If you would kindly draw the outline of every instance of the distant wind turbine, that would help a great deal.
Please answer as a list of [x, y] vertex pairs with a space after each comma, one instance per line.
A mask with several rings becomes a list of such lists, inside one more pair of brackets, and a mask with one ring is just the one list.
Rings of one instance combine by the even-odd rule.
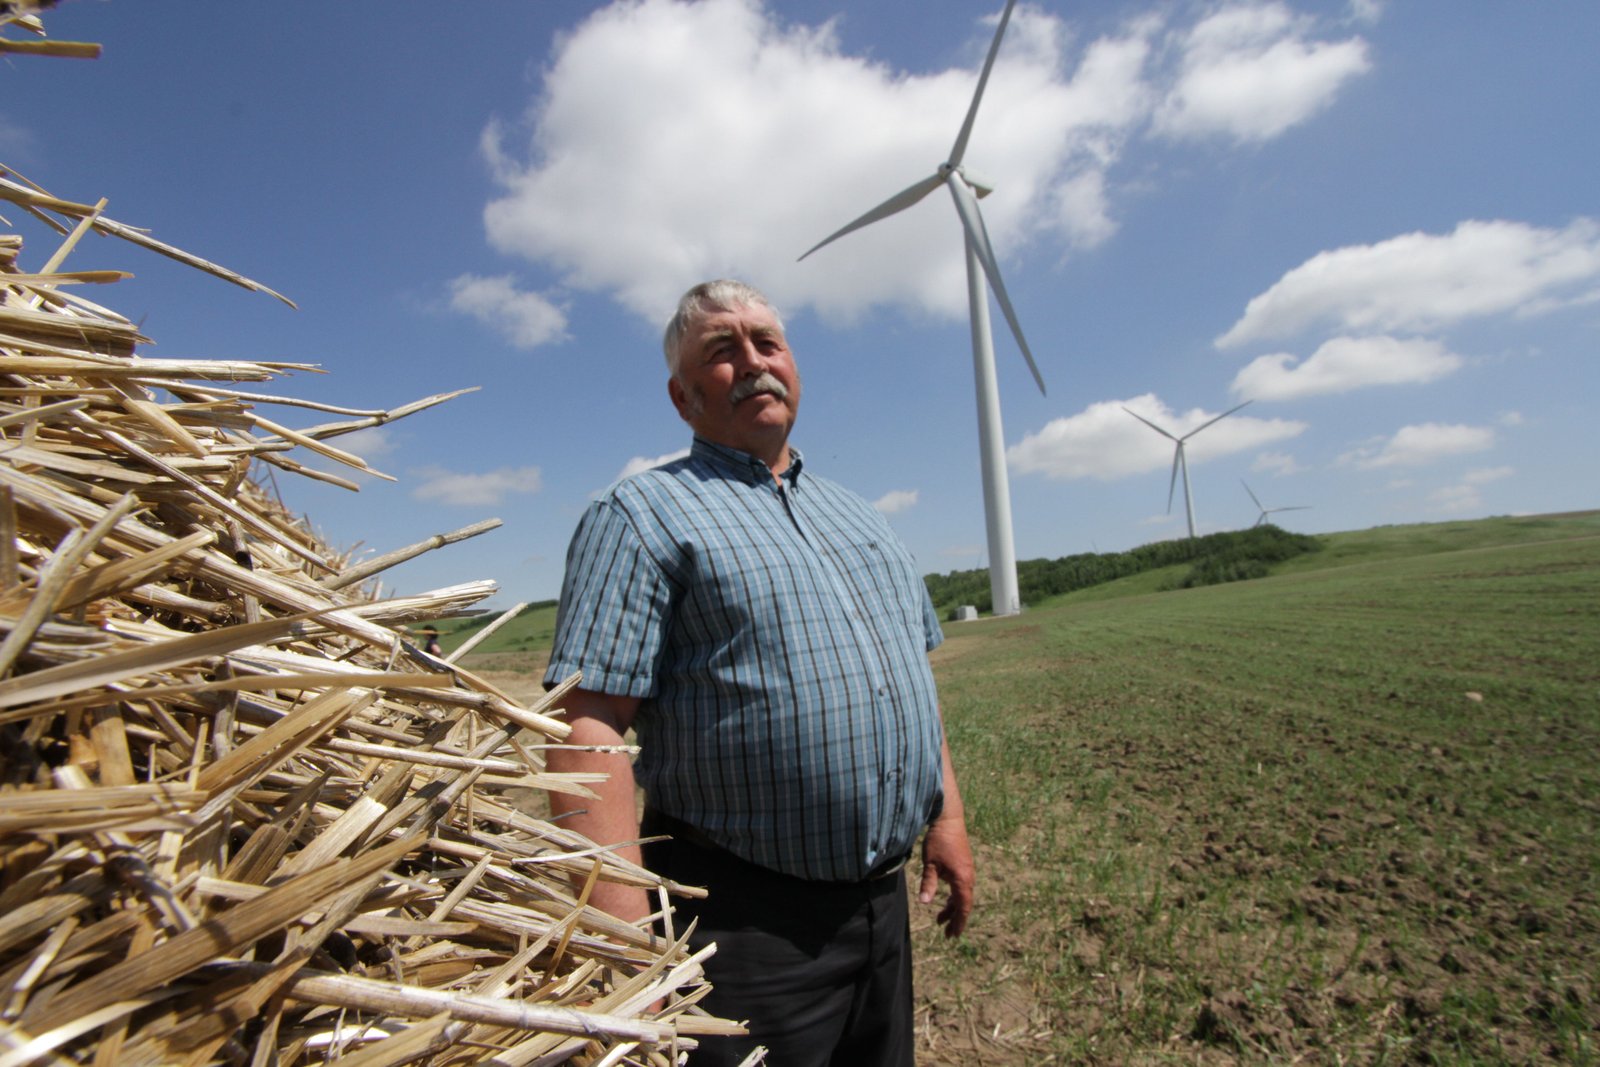
[[932, 175], [898, 193], [820, 242], [801, 256], [801, 260], [840, 237], [911, 207], [941, 185], [950, 191], [964, 231], [981, 462], [994, 615], [1016, 614], [1020, 609], [1008, 482], [985, 279], [996, 299], [1042, 394], [1045, 386], [1007, 294], [977, 201], [991, 191], [993, 187], [963, 170], [962, 163], [979, 106], [1015, 1], [1008, 0], [983, 66], [969, 109], [948, 157]]
[[1167, 508], [1170, 513], [1176, 482], [1181, 468], [1183, 480], [1187, 515], [1188, 535], [1192, 540], [1196, 535], [1194, 509], [1186, 456], [1186, 442], [1203, 430], [1252, 402], [1248, 400], [1200, 425], [1181, 437], [1175, 436], [1170, 432], [1124, 406], [1123, 410], [1149, 427], [1175, 443], [1175, 448], [1171, 479], [1169, 483], [1169, 498]]
[[1272, 508], [1265, 508], [1247, 484], [1241, 478], [1241, 483], [1260, 512], [1259, 516], [1252, 528], [1266, 524], [1271, 514], [1292, 510], [1308, 510], [1312, 506], [1288, 506]]

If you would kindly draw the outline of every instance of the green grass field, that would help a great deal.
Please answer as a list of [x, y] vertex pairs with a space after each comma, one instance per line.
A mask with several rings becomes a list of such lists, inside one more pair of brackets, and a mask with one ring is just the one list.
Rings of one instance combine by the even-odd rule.
[[1269, 579], [1188, 591], [1135, 593], [1151, 576], [1072, 594], [1017, 618], [957, 626], [936, 660], [947, 722], [985, 872], [983, 915], [965, 943], [946, 945], [924, 930], [919, 974], [931, 1063], [1282, 1061], [1463, 1063], [1596, 1060], [1600, 962], [1600, 515], [1384, 529], [1343, 535]]
[[[542, 675], [555, 631], [556, 604], [553, 600], [529, 604], [514, 617], [497, 628], [470, 651], [462, 664], [473, 671], [508, 672], [534, 677]], [[446, 620], [439, 623], [441, 645], [446, 654], [452, 653], [481, 630], [495, 622], [497, 612], [463, 619]]]
[[[965, 939], [945, 943], [922, 911], [915, 917], [923, 1065], [1078, 1063], [1600, 1063], [1600, 512], [1372, 529], [1324, 537], [1324, 550], [1280, 564], [1271, 578], [1191, 590], [1159, 591], [1182, 567], [1149, 572], [1035, 605], [1021, 617], [952, 625], [934, 663], [980, 861], [980, 909]], [[533, 655], [554, 617], [530, 611], [489, 644], [489, 658]]]

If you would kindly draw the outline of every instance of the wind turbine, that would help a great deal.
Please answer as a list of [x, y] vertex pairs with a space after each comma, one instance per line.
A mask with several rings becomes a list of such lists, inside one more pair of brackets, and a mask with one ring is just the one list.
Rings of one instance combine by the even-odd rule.
[[1194, 510], [1186, 457], [1186, 442], [1203, 430], [1252, 402], [1248, 400], [1200, 425], [1180, 438], [1124, 406], [1123, 410], [1149, 427], [1175, 443], [1175, 450], [1171, 478], [1169, 482], [1169, 498], [1167, 507], [1169, 514], [1179, 470], [1182, 470], [1187, 515], [1188, 535], [1192, 540], [1196, 535]]
[[949, 189], [964, 231], [980, 450], [993, 611], [996, 616], [1020, 612], [1008, 482], [985, 279], [995, 297], [1042, 394], [1046, 388], [1008, 297], [977, 201], [991, 192], [993, 187], [964, 171], [962, 163], [982, 97], [1015, 1], [1007, 0], [967, 113], [948, 158], [930, 176], [895, 195], [821, 241], [801, 256], [801, 260], [842, 236], [911, 207], [941, 185]]
[[1260, 515], [1251, 528], [1257, 527], [1267, 523], [1270, 515], [1282, 511], [1310, 509], [1311, 506], [1289, 506], [1273, 508], [1265, 508], [1247, 484], [1240, 480], [1252, 500], [1260, 511]]

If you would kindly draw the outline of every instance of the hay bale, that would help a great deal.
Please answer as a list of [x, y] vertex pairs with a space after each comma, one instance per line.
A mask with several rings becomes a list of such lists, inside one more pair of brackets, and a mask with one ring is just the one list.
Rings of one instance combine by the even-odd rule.
[[[451, 661], [426, 654], [399, 627], [457, 614], [495, 591], [491, 581], [380, 601], [369, 579], [386, 565], [497, 526], [481, 522], [355, 567], [285, 509], [254, 475], [268, 467], [356, 487], [310, 461], [377, 473], [330, 440], [434, 406], [451, 393], [389, 411], [338, 409], [243, 389], [304, 367], [280, 362], [147, 360], [138, 353], [146, 340], [128, 319], [80, 295], [84, 285], [116, 282], [121, 272], [61, 270], [79, 237], [92, 227], [275, 297], [266, 287], [103, 216], [102, 207], [56, 198], [0, 167], [0, 198], [51, 224], [65, 239], [35, 271], [21, 268], [21, 237], [0, 233], [0, 1057], [5, 1063], [384, 1064], [667, 1062], [697, 1034], [731, 1029], [693, 1006], [704, 990], [700, 961], [682, 946], [585, 906], [598, 879], [653, 887], [666, 911], [670, 884], [517, 806], [527, 789], [584, 791], [583, 782], [544, 771], [543, 751], [568, 733], [553, 715], [565, 687], [528, 707]], [[37, 15], [0, 2], [0, 27], [43, 33]], [[310, 409], [338, 419], [299, 429], [284, 425]]]

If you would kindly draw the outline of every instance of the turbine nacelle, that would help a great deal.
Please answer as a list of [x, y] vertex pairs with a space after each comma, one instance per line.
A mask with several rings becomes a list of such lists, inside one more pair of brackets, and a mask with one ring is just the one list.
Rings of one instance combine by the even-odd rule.
[[973, 192], [978, 199], [984, 198], [994, 191], [994, 184], [983, 177], [967, 169], [963, 165], [946, 162], [940, 165], [937, 173], [942, 180], [950, 173], [956, 173], [961, 179]]
[[1258, 527], [1268, 523], [1271, 515], [1282, 511], [1299, 510], [1309, 510], [1311, 506], [1286, 506], [1271, 508], [1264, 506], [1248, 485], [1241, 478], [1241, 483], [1260, 513], [1252, 528]]
[[978, 84], [959, 133], [945, 162], [940, 163], [932, 175], [908, 187], [828, 236], [798, 258], [802, 260], [841, 237], [913, 206], [942, 184], [950, 190], [969, 246], [980, 265], [990, 291], [998, 303], [1041, 394], [1047, 393], [1044, 381], [1024, 336], [1005, 287], [977, 202], [994, 190], [992, 183], [965, 170], [963, 160], [981, 101], [1015, 2], [1007, 0], [979, 78]]
[[1006, 472], [987, 300], [991, 293], [1001, 309], [1042, 395], [1046, 387], [1029, 349], [1003, 283], [977, 201], [993, 191], [992, 183], [964, 171], [963, 160], [983, 94], [1016, 0], [1007, 0], [960, 131], [947, 157], [931, 175], [911, 185], [824, 239], [801, 256], [801, 260], [840, 237], [911, 207], [941, 185], [950, 191], [965, 237], [973, 352], [978, 406], [980, 465], [983, 477], [990, 560], [991, 589], [995, 614], [1010, 614], [1020, 609]]
[[1186, 442], [1198, 433], [1252, 402], [1248, 400], [1210, 419], [1179, 437], [1123, 405], [1123, 410], [1156, 432], [1174, 442], [1175, 447], [1171, 475], [1169, 481], [1169, 494], [1167, 510], [1170, 515], [1176, 485], [1181, 471], [1184, 486], [1189, 537], [1195, 538], [1195, 526], [1193, 502], [1187, 466]]

